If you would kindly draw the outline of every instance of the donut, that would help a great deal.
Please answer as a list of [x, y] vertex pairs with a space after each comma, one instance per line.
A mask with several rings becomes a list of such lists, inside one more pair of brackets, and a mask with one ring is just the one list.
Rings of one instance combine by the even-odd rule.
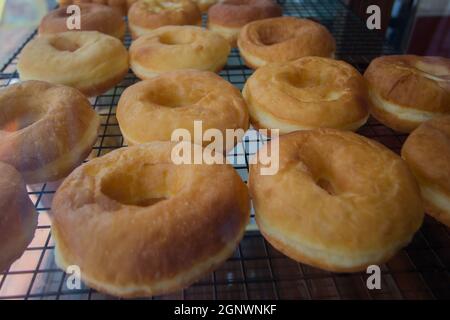
[[130, 62], [131, 68], [138, 77], [142, 79], [148, 79], [164, 72], [182, 69], [192, 69], [219, 72], [226, 63], [231, 49], [227, 41], [222, 37], [211, 31], [194, 26], [165, 26], [154, 30], [148, 34], [140, 37], [131, 44], [130, 51]]
[[0, 261], [0, 272], [7, 270], [11, 264], [21, 256], [33, 238], [37, 224], [37, 214], [33, 204], [28, 196], [24, 182], [19, 172], [9, 165], [0, 162]]
[[52, 234], [55, 241], [55, 256], [57, 265], [64, 270], [72, 264], [80, 267], [82, 280], [91, 287], [114, 296], [127, 297], [152, 296], [169, 293], [186, 287], [214, 270], [231, 255], [242, 238], [249, 219], [250, 205], [247, 187], [233, 168], [226, 164], [192, 164], [176, 165], [171, 162], [171, 151], [176, 143], [164, 142], [153, 142], [148, 144], [118, 149], [102, 157], [93, 159], [75, 170], [63, 183], [56, 193], [53, 202]]
[[379, 265], [390, 259], [396, 252], [409, 243], [423, 221], [423, 210], [419, 187], [404, 161], [394, 153], [377, 142], [351, 132], [332, 129], [317, 129], [306, 131], [298, 131], [280, 137], [265, 145], [260, 152], [265, 153], [273, 141], [279, 142], [279, 169], [275, 175], [261, 175], [261, 162], [250, 165], [249, 178], [249, 187], [255, 211], [256, 222], [265, 239], [277, 249], [289, 257], [299, 262], [333, 272], [353, 272], [366, 270], [369, 265]]
[[27, 184], [42, 183], [50, 181], [55, 181], [66, 176], [88, 156], [94, 143], [97, 139], [100, 123], [99, 117], [92, 108], [86, 97], [75, 89], [59, 85], [55, 85], [39, 81], [28, 81], [12, 85], [0, 91], [0, 161], [13, 166], [20, 172]]
[[110, 7], [114, 9], [123, 16], [127, 15], [128, 9], [128, 5], [134, 0], [58, 0], [59, 5], [62, 6], [67, 6], [72, 4], [79, 5], [89, 4], [89, 3], [105, 5]]
[[448, 226], [450, 226], [450, 115], [438, 117], [424, 122], [409, 135], [402, 148], [401, 154], [409, 166], [416, 178], [419, 184], [427, 213]]
[[62, 7], [52, 11], [45, 16], [41, 21], [39, 28], [39, 34], [51, 34], [69, 31], [98, 31], [115, 37], [121, 39], [124, 37], [126, 29], [126, 25], [121, 15], [115, 10], [110, 7], [102, 5], [85, 3], [87, 4], [80, 4], [81, 14], [81, 30], [69, 30], [67, 27], [67, 19], [71, 15], [67, 14], [67, 7]]
[[333, 58], [336, 48], [335, 40], [328, 30], [323, 26], [311, 20], [292, 17], [280, 17], [255, 21], [248, 24], [243, 27], [239, 34], [238, 41], [238, 47], [246, 65], [251, 68], [256, 69], [269, 63], [279, 62], [279, 63], [291, 61], [308, 56], [315, 56]]
[[240, 31], [243, 26], [252, 21], [274, 17], [282, 16], [282, 8], [272, 0], [224, 0], [210, 7], [208, 11], [208, 29], [218, 33], [225, 37], [233, 47], [236, 47], [236, 42]]
[[412, 55], [394, 55], [380, 57], [372, 60], [364, 75], [369, 85], [369, 91], [373, 107], [370, 112], [376, 119], [388, 127], [400, 132], [410, 132], [416, 128], [423, 122], [435, 117], [450, 114], [450, 59], [439, 57], [424, 57]]
[[194, 0], [194, 1], [197, 5], [201, 12], [207, 12], [209, 8], [213, 5], [219, 1], [217, 0]]
[[66, 32], [41, 36], [34, 39], [27, 44], [22, 51], [18, 61], [18, 70], [21, 80], [40, 80], [70, 86], [79, 90], [87, 96], [94, 96], [102, 94], [120, 82], [128, 71], [128, 52], [121, 42], [117, 38], [94, 31], [81, 31], [79, 32]]
[[281, 134], [287, 133], [298, 130], [305, 130], [325, 127], [346, 130], [356, 130], [368, 120], [369, 99], [364, 79], [357, 70], [347, 63], [327, 58], [315, 57], [305, 57], [295, 61], [281, 64], [275, 63], [259, 68], [247, 81], [243, 90], [243, 95], [249, 108], [251, 124], [258, 128], [279, 129]]
[[[183, 70], [164, 73], [159, 76], [135, 84], [127, 88], [121, 96], [117, 108], [116, 115], [122, 135], [129, 146], [154, 141], [171, 141], [173, 132], [178, 129], [185, 129], [189, 131], [191, 138], [195, 136], [194, 121], [202, 121], [203, 132], [209, 129], [219, 130], [225, 138], [227, 129], [247, 131], [249, 124], [247, 107], [238, 89], [214, 73], [205, 71]], [[234, 147], [234, 141], [224, 141], [222, 151], [228, 151]], [[206, 146], [212, 142], [205, 142]]]
[[133, 40], [152, 31], [154, 29], [167, 25], [197, 25], [201, 26], [202, 23], [200, 10], [194, 2], [190, 0], [139, 0], [131, 6], [128, 17], [129, 21], [129, 27]]

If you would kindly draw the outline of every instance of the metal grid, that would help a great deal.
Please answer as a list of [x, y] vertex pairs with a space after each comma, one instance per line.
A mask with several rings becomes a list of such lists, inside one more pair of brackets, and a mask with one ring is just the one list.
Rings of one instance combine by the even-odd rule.
[[[410, 245], [382, 267], [382, 281], [381, 290], [368, 290], [366, 286], [367, 275], [363, 273], [335, 274], [295, 262], [278, 252], [256, 231], [248, 231], [234, 254], [221, 268], [186, 289], [167, 296], [155, 297], [151, 299], [417, 299], [450, 298], [450, 229], [428, 217]], [[0, 299], [115, 299], [84, 286], [79, 290], [69, 290], [66, 285], [67, 275], [54, 265], [54, 245], [50, 230], [50, 204], [58, 182], [29, 186], [29, 193], [39, 213], [39, 222], [35, 237], [21, 258], [13, 264], [9, 270], [0, 274]], [[336, 57], [348, 61], [362, 72], [372, 58], [381, 54], [395, 53], [392, 49], [382, 45], [383, 41], [376, 32], [369, 32], [361, 21], [356, 17], [339, 1], [291, 0], [282, 2], [284, 14], [312, 18], [326, 25], [336, 38], [338, 50]], [[115, 115], [116, 107], [120, 95], [125, 88], [139, 80], [130, 72], [122, 82], [105, 94], [90, 101], [101, 118], [102, 131], [88, 159], [103, 155], [124, 145]], [[242, 142], [227, 156], [245, 182], [248, 175], [248, 159], [265, 140], [251, 129]], [[398, 153], [406, 137], [371, 119], [358, 133], [377, 140]], [[220, 75], [241, 89], [252, 72], [244, 66], [238, 52], [235, 48], [231, 54], [227, 65]], [[18, 81], [16, 64], [20, 49], [2, 69], [0, 75], [0, 88]], [[129, 46], [131, 39], [127, 36], [124, 43]], [[32, 34], [27, 42], [36, 35]]]

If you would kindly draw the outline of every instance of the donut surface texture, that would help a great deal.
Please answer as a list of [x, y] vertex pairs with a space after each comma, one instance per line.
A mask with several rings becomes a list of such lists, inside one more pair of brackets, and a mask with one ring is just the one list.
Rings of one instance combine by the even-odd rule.
[[96, 96], [101, 94], [118, 84], [125, 76], [129, 68], [127, 51], [119, 39], [94, 31], [81, 31], [79, 32], [66, 32], [55, 34], [39, 36], [28, 43], [23, 49], [18, 62], [18, 69], [21, 80], [39, 80], [73, 87], [79, 90], [87, 96]]
[[322, 25], [311, 20], [292, 17], [278, 17], [280, 18], [265, 19], [252, 22], [244, 26], [240, 32], [238, 39], [238, 47], [246, 65], [251, 68], [256, 69], [269, 63], [279, 63], [291, 61], [308, 56], [316, 56], [321, 57], [334, 58], [336, 47], [335, 40], [329, 31]]
[[202, 22], [201, 17], [201, 13], [196, 3], [190, 0], [139, 0], [130, 7], [129, 14], [129, 26], [133, 40], [148, 33], [157, 28], [168, 25], [196, 25], [201, 26]]
[[434, 118], [423, 123], [409, 135], [402, 149], [402, 156], [408, 164], [413, 173], [416, 177], [419, 184], [427, 213], [448, 226], [450, 226], [450, 115], [446, 116]]
[[233, 47], [236, 47], [237, 38], [240, 31], [246, 24], [252, 21], [274, 17], [282, 16], [282, 9], [277, 3], [271, 0], [224, 0], [210, 7], [208, 11], [208, 29], [209, 29], [220, 34], [228, 40]]
[[185, 69], [191, 69], [215, 72], [219, 72], [226, 63], [231, 49], [227, 41], [219, 35], [203, 28], [194, 26], [165, 26], [154, 30], [150, 33], [140, 37], [131, 44], [130, 51], [130, 64], [133, 71], [140, 79], [148, 79], [164, 72]]
[[174, 143], [166, 142], [155, 142], [147, 144], [119, 149], [99, 158], [93, 159], [77, 169], [67, 178], [57, 192], [53, 202], [52, 234], [55, 240], [57, 265], [64, 270], [70, 265], [80, 266], [82, 280], [91, 287], [115, 296], [130, 297], [161, 295], [183, 289], [215, 269], [231, 256], [242, 238], [249, 219], [250, 205], [247, 187], [233, 168], [228, 164], [218, 165], [195, 164], [173, 165], [171, 154]]
[[316, 128], [334, 128], [344, 130], [355, 130], [362, 126], [368, 118], [369, 100], [365, 80], [354, 67], [344, 62], [332, 59], [316, 57], [307, 57], [288, 63], [272, 64], [259, 68], [246, 82], [243, 93], [249, 109], [251, 122], [256, 128], [279, 129], [281, 134], [283, 134], [298, 130], [306, 130]]
[[368, 82], [370, 95], [373, 107], [370, 112], [374, 117], [385, 125], [399, 132], [410, 132], [416, 128], [423, 122], [435, 117], [450, 114], [450, 59], [439, 57], [425, 57], [410, 55], [395, 55], [376, 58], [371, 62], [364, 75]]
[[[261, 163], [250, 166], [249, 187], [255, 210], [255, 217], [260, 230], [264, 236], [274, 247], [293, 259], [319, 268], [335, 272], [352, 272], [366, 270], [367, 266], [384, 263], [403, 247], [409, 243], [421, 224], [424, 216], [419, 187], [404, 161], [394, 153], [380, 144], [355, 133], [330, 129], [318, 129], [307, 131], [300, 131], [279, 137], [279, 171], [274, 175], [260, 175]], [[270, 145], [266, 145], [261, 152], [265, 152]]]
[[[193, 142], [195, 135], [195, 121], [201, 121], [203, 133], [209, 129], [218, 130], [225, 138], [227, 129], [247, 131], [249, 124], [247, 107], [238, 89], [214, 73], [202, 71], [185, 70], [164, 73], [157, 77], [137, 83], [124, 91], [119, 101], [116, 114], [119, 125], [126, 142], [130, 145], [140, 144], [152, 141], [171, 141], [173, 133], [177, 130], [184, 129], [188, 131]], [[223, 141], [223, 151], [228, 151], [234, 147], [234, 140]], [[203, 141], [206, 146], [211, 142]]]
[[36, 81], [29, 81], [12, 85], [0, 91], [0, 161], [10, 164], [20, 172], [27, 184], [41, 183], [58, 180], [66, 176], [88, 156], [98, 136], [100, 121], [99, 117], [93, 109], [85, 96], [73, 88]]

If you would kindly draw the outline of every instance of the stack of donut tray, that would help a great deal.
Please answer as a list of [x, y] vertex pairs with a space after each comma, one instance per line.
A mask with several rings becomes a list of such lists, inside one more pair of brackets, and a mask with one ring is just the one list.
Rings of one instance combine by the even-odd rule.
[[[247, 233], [232, 257], [216, 271], [190, 287], [169, 296], [155, 297], [151, 299], [441, 299], [450, 298], [450, 233], [448, 228], [428, 217], [410, 245], [385, 265], [381, 266], [381, 289], [369, 290], [366, 285], [367, 273], [337, 274], [323, 271], [295, 262], [277, 251], [267, 243], [258, 231], [252, 213], [252, 218]], [[30, 187], [30, 195], [39, 213], [39, 224], [35, 237], [21, 258], [4, 273], [0, 273], [0, 299], [114, 299], [82, 285], [80, 289], [71, 290], [67, 286], [67, 275], [56, 267], [54, 260], [54, 243], [52, 239], [50, 222], [51, 202], [56, 186], [51, 183]], [[280, 2], [286, 15], [311, 18], [325, 25], [333, 34], [337, 43], [337, 58], [349, 62], [362, 72], [373, 58], [380, 55], [399, 53], [384, 44], [377, 31], [370, 31], [365, 27], [365, 23], [355, 16], [341, 2], [334, 0], [289, 0]], [[91, 100], [92, 105], [101, 117], [101, 133], [88, 159], [98, 157], [123, 146], [123, 140], [115, 115], [117, 102], [125, 88], [139, 81], [131, 71], [121, 83], [106, 93]], [[242, 142], [227, 156], [243, 180], [247, 181], [249, 157], [266, 141], [251, 128]], [[406, 137], [371, 119], [357, 132], [380, 142], [398, 153]], [[244, 66], [237, 49], [233, 49], [226, 67], [219, 75], [241, 89], [252, 71]], [[0, 71], [0, 87], [5, 87], [18, 81], [16, 63], [22, 47], [37, 34], [33, 33]], [[131, 41], [128, 35], [124, 40], [127, 48]]]

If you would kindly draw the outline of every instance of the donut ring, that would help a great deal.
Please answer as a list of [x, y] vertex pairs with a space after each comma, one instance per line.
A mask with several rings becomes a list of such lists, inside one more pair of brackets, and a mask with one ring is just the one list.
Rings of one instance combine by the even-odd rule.
[[[130, 145], [140, 144], [152, 141], [171, 141], [173, 132], [177, 129], [187, 129], [190, 133], [191, 137], [195, 137], [194, 126], [194, 121], [202, 121], [203, 131], [212, 128], [219, 130], [225, 138], [227, 129], [242, 129], [246, 131], [249, 127], [247, 106], [238, 89], [214, 73], [202, 71], [185, 70], [165, 73], [151, 79], [139, 82], [127, 88], [121, 96], [117, 107], [116, 116], [122, 133], [126, 142]], [[222, 148], [226, 151], [231, 150], [234, 144], [227, 144]]]
[[148, 79], [164, 72], [182, 69], [192, 69], [216, 72], [220, 71], [226, 63], [231, 49], [227, 41], [221, 36], [200, 27], [190, 26], [166, 26], [154, 30], [150, 33], [140, 37], [131, 44], [130, 51], [130, 62], [131, 68], [138, 77], [142, 79]]
[[236, 42], [241, 28], [252, 21], [274, 17], [281, 16], [282, 14], [282, 10], [280, 6], [271, 0], [224, 0], [212, 6], [208, 11], [208, 29], [218, 33], [225, 37], [230, 43], [232, 47], [236, 47]]
[[370, 64], [364, 75], [368, 82], [370, 95], [373, 107], [370, 112], [375, 118], [387, 126], [397, 131], [404, 132], [410, 132], [416, 128], [423, 122], [435, 117], [450, 114], [450, 59], [438, 57], [423, 57], [411, 55], [399, 55], [395, 56], [385, 56], [374, 59]]
[[140, 0], [132, 5], [129, 11], [129, 26], [133, 40], [150, 32], [154, 29], [167, 25], [196, 25], [201, 26], [202, 23], [200, 10], [194, 2], [190, 0]]
[[423, 123], [409, 135], [402, 149], [402, 156], [408, 164], [413, 173], [416, 177], [419, 184], [427, 213], [448, 226], [450, 226], [450, 115], [446, 116], [438, 117]]
[[243, 27], [239, 35], [238, 42], [238, 47], [246, 65], [251, 68], [256, 69], [269, 63], [280, 62], [288, 62], [302, 57], [311, 56], [334, 58], [336, 47], [335, 40], [329, 31], [323, 26], [317, 23], [307, 19], [300, 19], [292, 17], [280, 17], [276, 18], [260, 20], [252, 22]]
[[271, 64], [258, 69], [247, 81], [244, 87], [243, 94], [249, 108], [251, 124], [258, 128], [280, 129], [280, 133], [283, 134], [298, 130], [306, 130], [321, 127], [325, 127], [346, 130], [356, 130], [364, 124], [368, 118], [369, 101], [364, 79], [352, 66], [342, 61], [317, 57], [305, 57], [290, 63], [278, 64]]
[[0, 92], [0, 161], [10, 164], [20, 171], [27, 184], [41, 183], [57, 180], [66, 176], [88, 156], [94, 143], [97, 139], [100, 122], [99, 118], [86, 98], [78, 91], [72, 88], [38, 81], [29, 81], [9, 86]]
[[[329, 129], [317, 129], [309, 131], [298, 131], [279, 138], [280, 158], [278, 174], [272, 175], [260, 175], [261, 164], [250, 165], [249, 186], [255, 210], [256, 221], [264, 237], [277, 249], [293, 259], [323, 269], [335, 272], [353, 272], [365, 270], [367, 266], [374, 264], [379, 265], [391, 258], [397, 251], [409, 243], [423, 221], [423, 211], [419, 188], [407, 166], [402, 159], [381, 144], [354, 133]], [[266, 152], [270, 145], [266, 145], [261, 152]]]
[[33, 204], [28, 196], [24, 182], [19, 173], [11, 166], [0, 162], [0, 261], [0, 272], [8, 269], [11, 264], [21, 256], [33, 238], [37, 224], [37, 213]]
[[79, 32], [67, 32], [50, 35], [44, 35], [36, 38], [29, 42], [22, 51], [18, 63], [18, 69], [21, 80], [40, 80], [70, 86], [79, 90], [87, 96], [93, 96], [100, 95], [120, 82], [128, 71], [128, 52], [121, 42], [116, 38], [94, 31], [83, 31]]
[[128, 11], [128, 4], [133, 0], [79, 0], [58, 0], [59, 5], [62, 6], [67, 6], [73, 4], [78, 5], [82, 5], [91, 3], [95, 4], [99, 4], [103, 5], [108, 6], [114, 9], [123, 16], [126, 16]]
[[168, 142], [154, 142], [149, 144], [119, 149], [99, 158], [93, 159], [77, 169], [66, 179], [55, 195], [53, 206], [52, 232], [56, 245], [55, 254], [57, 265], [64, 270], [70, 265], [79, 265], [83, 279], [89, 286], [112, 295], [126, 297], [150, 296], [168, 293], [184, 288], [215, 269], [231, 255], [242, 238], [249, 219], [250, 205], [247, 187], [230, 165], [176, 165], [172, 163], [171, 152], [175, 144]]
[[[126, 25], [121, 15], [115, 10], [110, 7], [102, 5], [85, 3], [87, 4], [80, 4], [81, 14], [80, 18], [82, 22], [81, 25], [81, 30], [72, 30], [75, 31], [96, 31], [113, 36], [119, 39], [123, 39], [126, 31]], [[39, 28], [39, 34], [51, 34], [70, 31], [67, 27], [67, 19], [70, 15], [67, 14], [67, 7], [62, 7], [48, 13], [41, 21]]]

